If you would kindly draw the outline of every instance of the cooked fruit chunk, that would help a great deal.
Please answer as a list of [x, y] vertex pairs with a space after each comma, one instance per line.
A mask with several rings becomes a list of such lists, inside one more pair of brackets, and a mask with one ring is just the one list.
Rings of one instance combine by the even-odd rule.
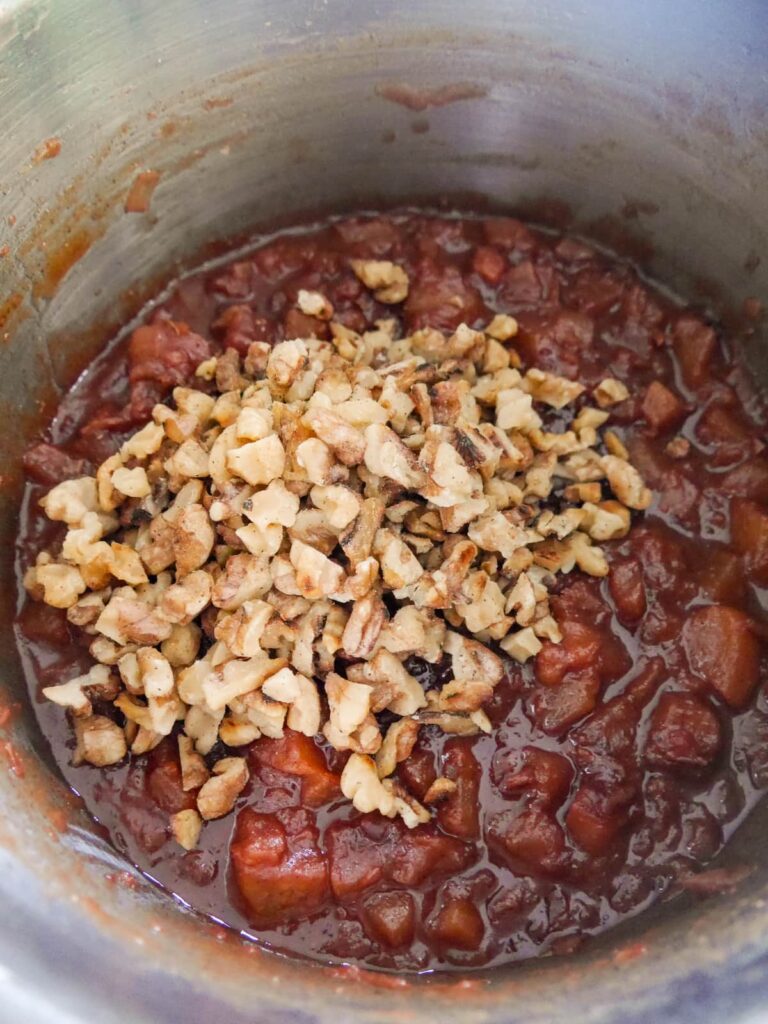
[[752, 620], [742, 611], [723, 605], [713, 605], [694, 611], [686, 620], [683, 630], [683, 641], [689, 664], [693, 671], [707, 682], [730, 706], [739, 709], [747, 704], [758, 681], [760, 648], [754, 632]]

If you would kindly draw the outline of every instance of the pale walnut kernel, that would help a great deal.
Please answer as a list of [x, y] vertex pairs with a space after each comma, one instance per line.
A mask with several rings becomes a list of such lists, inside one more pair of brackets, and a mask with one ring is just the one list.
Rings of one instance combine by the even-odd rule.
[[308, 316], [314, 317], [324, 320], [329, 320], [332, 318], [334, 311], [333, 305], [325, 296], [318, 292], [302, 289], [298, 291], [297, 304], [301, 312]]
[[416, 582], [423, 573], [423, 568], [418, 560], [406, 543], [394, 531], [387, 529], [378, 529], [374, 539], [373, 550], [380, 563], [382, 575], [385, 586], [391, 589], [397, 589]]
[[56, 608], [67, 609], [74, 605], [86, 589], [86, 584], [79, 569], [73, 566], [52, 563], [47, 565], [38, 565], [34, 571], [34, 581], [42, 588], [44, 603]]
[[389, 261], [361, 260], [352, 260], [351, 265], [354, 272], [367, 288], [372, 290], [376, 299], [381, 302], [389, 304], [396, 304], [404, 301], [408, 294], [409, 286], [408, 276], [402, 268]]
[[210, 778], [210, 773], [201, 754], [195, 750], [192, 739], [182, 733], [178, 737], [178, 748], [183, 792], [187, 792], [198, 789]]
[[261, 641], [265, 628], [275, 613], [273, 604], [262, 600], [244, 601], [244, 603], [232, 614], [220, 614], [214, 628], [214, 634], [217, 640], [224, 642], [233, 655], [239, 658], [252, 658], [261, 652]]
[[611, 488], [621, 503], [631, 509], [642, 510], [647, 509], [650, 505], [653, 497], [651, 491], [645, 486], [641, 476], [635, 467], [625, 460], [613, 455], [607, 455], [602, 457], [602, 465]]
[[386, 790], [393, 794], [395, 801], [395, 813], [400, 816], [407, 828], [411, 829], [431, 821], [431, 813], [402, 786], [394, 780], [389, 778], [383, 780], [383, 785]]
[[521, 383], [521, 387], [535, 399], [556, 409], [561, 409], [572, 402], [584, 392], [584, 387], [578, 383], [538, 369], [533, 368], [528, 370]]
[[297, 339], [280, 342], [272, 348], [267, 364], [267, 376], [271, 384], [278, 389], [287, 389], [296, 381], [307, 364], [308, 354], [306, 343], [302, 340]]
[[353, 753], [348, 760], [342, 773], [340, 783], [342, 792], [352, 803], [356, 810], [365, 813], [376, 811], [387, 817], [394, 817], [397, 812], [394, 795], [385, 788], [379, 776], [374, 760], [368, 755]]
[[349, 488], [341, 485], [320, 486], [315, 485], [310, 492], [310, 497], [314, 505], [323, 512], [330, 526], [340, 531], [346, 528], [357, 516], [360, 512], [362, 507], [362, 501], [358, 494]]
[[338, 460], [346, 466], [355, 466], [362, 462], [365, 454], [366, 442], [363, 433], [330, 409], [319, 407], [313, 407], [306, 412], [303, 418], [304, 423], [313, 430], [317, 437], [331, 449]]
[[540, 417], [533, 408], [531, 395], [527, 394], [519, 388], [501, 390], [496, 397], [496, 425], [503, 430], [531, 430], [539, 428], [542, 422]]
[[370, 713], [372, 690], [370, 686], [345, 679], [333, 671], [327, 676], [325, 687], [330, 710], [330, 724], [343, 735], [350, 735], [364, 722]]
[[346, 578], [342, 567], [314, 548], [299, 540], [294, 540], [290, 549], [290, 561], [295, 570], [298, 592], [308, 599], [313, 600], [328, 596], [341, 589]]
[[159, 607], [162, 614], [169, 622], [176, 624], [188, 624], [202, 612], [211, 600], [212, 590], [212, 580], [210, 574], [202, 570], [191, 571], [182, 581], [169, 586], [164, 592], [160, 600]]
[[321, 708], [319, 695], [316, 684], [304, 675], [294, 672], [287, 668], [283, 668], [267, 680], [261, 690], [265, 695], [275, 700], [289, 705], [286, 723], [289, 728], [308, 736], [314, 736], [320, 731], [321, 721]]
[[87, 717], [75, 718], [74, 723], [76, 742], [72, 763], [76, 765], [86, 762], [97, 767], [104, 767], [119, 763], [127, 754], [127, 745], [123, 730], [113, 720], [101, 715], [92, 715]]
[[386, 709], [400, 716], [409, 716], [426, 705], [426, 699], [421, 685], [415, 677], [408, 673], [400, 660], [390, 652], [384, 649], [379, 649], [371, 660], [348, 666], [347, 671], [348, 678], [364, 683], [373, 688], [372, 700], [375, 712]]
[[410, 718], [402, 718], [390, 725], [380, 748], [375, 757], [376, 766], [379, 776], [383, 778], [392, 774], [395, 770], [398, 763], [407, 759], [412, 752], [418, 738], [420, 723]]
[[210, 820], [222, 817], [234, 808], [235, 802], [247, 783], [249, 776], [247, 764], [244, 758], [230, 757], [218, 761], [213, 767], [213, 774], [202, 786], [197, 797], [198, 810], [203, 820]]
[[278, 436], [274, 434], [259, 440], [250, 442], [238, 447], [229, 449], [226, 453], [226, 465], [230, 472], [240, 477], [253, 486], [265, 485], [281, 476], [285, 467], [285, 450]]
[[80, 526], [85, 515], [89, 512], [94, 512], [98, 510], [97, 492], [95, 479], [91, 477], [83, 477], [62, 482], [50, 490], [39, 502], [49, 519], [65, 522], [69, 526]]
[[193, 503], [181, 509], [174, 525], [172, 543], [176, 566], [177, 578], [181, 578], [199, 568], [206, 562], [211, 553], [215, 539], [215, 532], [205, 509], [201, 504]]
[[197, 845], [202, 827], [202, 820], [198, 812], [193, 809], [185, 809], [173, 814], [170, 819], [172, 832], [175, 840], [183, 849], [189, 851], [194, 849]]
[[354, 603], [342, 637], [342, 648], [349, 657], [367, 658], [374, 650], [382, 628], [388, 616], [380, 595], [375, 591], [370, 591], [365, 597]]
[[110, 667], [103, 665], [95, 665], [84, 675], [74, 678], [63, 684], [43, 688], [42, 693], [46, 698], [63, 707], [69, 709], [76, 717], [89, 716], [92, 712], [91, 696], [116, 696], [116, 688], [110, 685], [111, 675]]
[[111, 481], [112, 485], [117, 491], [126, 496], [136, 498], [143, 498], [151, 494], [151, 489], [146, 472], [143, 468], [137, 467], [133, 469], [122, 468], [116, 469], [112, 474]]
[[212, 671], [204, 680], [202, 689], [207, 707], [214, 711], [222, 710], [236, 698], [244, 696], [260, 688], [266, 679], [285, 666], [285, 660], [280, 658], [270, 659], [266, 653], [262, 652], [256, 656], [242, 660], [235, 659], [227, 662], [217, 671]]
[[516, 336], [518, 332], [518, 321], [513, 317], [506, 314], [496, 314], [485, 329], [485, 333], [495, 340], [502, 341], [506, 341]]
[[461, 594], [457, 599], [455, 605], [456, 612], [463, 618], [466, 627], [473, 635], [505, 620], [504, 597], [497, 583], [482, 570], [469, 575], [462, 586]]
[[307, 480], [312, 484], [323, 486], [333, 483], [334, 476], [335, 458], [330, 448], [319, 438], [310, 438], [298, 444], [295, 453], [296, 462], [305, 472]]
[[624, 401], [629, 397], [629, 392], [626, 385], [614, 378], [606, 378], [594, 388], [593, 392], [595, 399], [600, 407], [604, 409]]
[[626, 536], [629, 532], [631, 521], [631, 516], [629, 510], [617, 501], [606, 501], [599, 504], [585, 503], [581, 510], [586, 514], [581, 528], [594, 540], [601, 542]]
[[542, 648], [541, 641], [531, 627], [527, 627], [511, 633], [500, 642], [501, 648], [511, 657], [521, 663], [525, 663], [529, 658], [538, 654]]
[[427, 481], [423, 471], [419, 469], [415, 458], [394, 431], [381, 424], [372, 424], [366, 428], [364, 459], [367, 469], [378, 476], [393, 480], [407, 489], [419, 489]]

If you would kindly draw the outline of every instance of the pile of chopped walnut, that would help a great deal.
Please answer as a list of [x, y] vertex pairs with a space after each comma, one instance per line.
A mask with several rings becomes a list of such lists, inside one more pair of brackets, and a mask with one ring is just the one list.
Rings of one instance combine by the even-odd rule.
[[[59, 553], [42, 552], [24, 580], [32, 597], [66, 610], [69, 621], [94, 638], [89, 649], [97, 664], [85, 675], [43, 691], [72, 715], [77, 741], [75, 760], [101, 766], [150, 750], [177, 728], [183, 787], [197, 793], [197, 809], [173, 815], [173, 834], [186, 849], [196, 844], [203, 821], [229, 813], [248, 780], [247, 760], [239, 756], [206, 763], [217, 740], [237, 749], [261, 736], [280, 738], [285, 726], [311, 737], [321, 732], [334, 749], [352, 752], [341, 777], [342, 791], [359, 810], [401, 816], [409, 827], [429, 819], [431, 813], [390, 777], [427, 724], [463, 736], [491, 729], [483, 707], [503, 675], [503, 662], [488, 643], [522, 663], [560, 635], [546, 593], [556, 574], [578, 569], [597, 577], [609, 572], [600, 542], [627, 535], [631, 509], [645, 509], [652, 498], [616, 434], [599, 435], [612, 405], [628, 396], [622, 383], [605, 379], [558, 433], [543, 429], [546, 409], [566, 411], [586, 391], [580, 384], [533, 368], [521, 374], [514, 318], [500, 313], [482, 332], [462, 324], [450, 337], [430, 328], [398, 338], [395, 320], [384, 320], [362, 336], [333, 321], [333, 305], [320, 293], [301, 291], [297, 302], [303, 312], [330, 321], [331, 341], [308, 338], [252, 344], [243, 362], [231, 350], [198, 366], [201, 389], [175, 388], [172, 406], [156, 405], [151, 419], [91, 476], [59, 483], [41, 501], [47, 516], [68, 526]], [[381, 302], [400, 303], [408, 293], [408, 276], [392, 263], [353, 261], [354, 271]], [[450, 658], [450, 676], [441, 689], [427, 692], [405, 666], [412, 655], [433, 664]], [[94, 714], [92, 701], [111, 701], [119, 715]], [[451, 789], [447, 778], [433, 786], [435, 802]], [[378, 714], [398, 716], [383, 736]]]

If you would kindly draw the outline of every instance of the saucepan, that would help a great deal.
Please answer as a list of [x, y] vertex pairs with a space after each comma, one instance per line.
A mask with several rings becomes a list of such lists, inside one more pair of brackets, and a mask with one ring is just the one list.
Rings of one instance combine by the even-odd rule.
[[[188, 911], [130, 869], [104, 840], [57, 775], [29, 705], [11, 630], [16, 598], [13, 551], [21, 490], [20, 453], [91, 356], [168, 278], [206, 259], [223, 241], [318, 214], [414, 203], [519, 211], [544, 224], [566, 225], [631, 254], [644, 270], [736, 325], [743, 300], [768, 292], [768, 18], [761, 0], [616, 0], [473, 0], [164, 0], [0, 0], [0, 400], [5, 410], [0, 438], [0, 855], [2, 1019], [32, 1022], [324, 1022], [328, 1021], [601, 1022], [758, 1020], [768, 1016], [768, 807], [758, 808], [726, 851], [724, 863], [748, 864], [753, 870], [735, 890], [705, 901], [687, 897], [668, 902], [568, 957], [553, 957], [494, 971], [406, 979], [283, 959]], [[768, 341], [754, 324], [739, 335], [754, 373], [768, 382]]]

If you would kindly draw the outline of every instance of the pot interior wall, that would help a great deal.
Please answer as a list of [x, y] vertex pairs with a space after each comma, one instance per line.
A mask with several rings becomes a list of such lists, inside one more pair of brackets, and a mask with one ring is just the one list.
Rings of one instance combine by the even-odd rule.
[[[9, 427], [2, 434], [0, 671], [11, 701], [26, 699], [10, 629], [14, 600], [12, 554], [21, 481], [18, 458], [41, 418], [102, 343], [165, 279], [202, 259], [212, 243], [319, 213], [439, 199], [524, 213], [629, 246], [644, 268], [688, 298], [723, 309], [766, 294], [768, 218], [765, 56], [768, 27], [760, 2], [639, 2], [452, 2], [245, 0], [128, 5], [112, 0], [17, 0], [0, 7], [0, 254], [0, 394]], [[0, 956], [9, 969], [9, 997], [29, 1020], [49, 1020], [65, 1007], [75, 1020], [229, 1020], [432, 1019], [438, 1010], [446, 1020], [642, 1020], [663, 1010], [670, 1020], [719, 1018], [722, 1006], [744, 1013], [762, 999], [760, 963], [767, 946], [768, 863], [763, 853], [764, 808], [738, 834], [727, 857], [756, 866], [743, 891], [702, 904], [673, 903], [602, 939], [575, 958], [528, 964], [456, 987], [444, 982], [400, 989], [264, 956], [186, 915], [141, 882], [130, 878], [81, 813], [70, 808], [29, 710], [20, 709], [0, 746], [11, 769], [0, 777], [4, 816], [0, 831], [0, 889], [9, 912], [0, 934]], [[417, 110], [386, 98], [392, 83], [427, 90], [456, 85], [453, 102]], [[126, 215], [123, 202], [136, 175], [149, 169], [160, 176], [148, 213]], [[755, 329], [743, 337], [755, 374], [763, 373], [765, 340]]]

